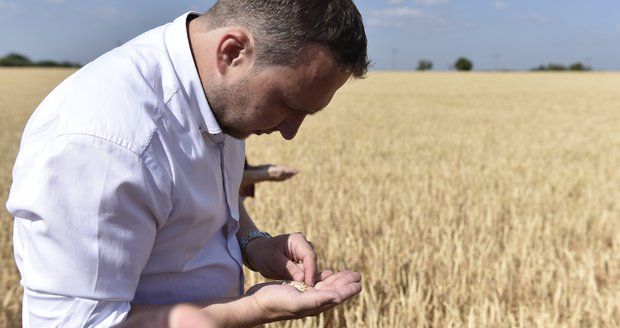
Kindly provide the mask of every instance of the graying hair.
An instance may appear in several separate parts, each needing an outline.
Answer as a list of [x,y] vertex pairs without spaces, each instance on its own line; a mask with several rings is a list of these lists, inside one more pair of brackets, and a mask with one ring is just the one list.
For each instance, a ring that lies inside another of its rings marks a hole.
[[330,51],[340,68],[350,73],[356,78],[363,78],[367,72],[370,63],[367,56],[367,40],[361,15],[352,0],[218,0],[212,8],[203,15],[210,27],[215,28],[230,26],[243,26],[251,32],[256,40],[257,64],[283,65],[288,66],[297,64],[302,49],[309,44],[325,45]]

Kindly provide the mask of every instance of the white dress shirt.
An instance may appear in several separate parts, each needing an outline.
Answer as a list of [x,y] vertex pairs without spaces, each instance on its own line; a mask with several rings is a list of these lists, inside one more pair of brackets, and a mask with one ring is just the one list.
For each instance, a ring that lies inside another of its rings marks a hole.
[[187,13],[173,22],[149,31],[100,57],[65,80],[39,105],[26,126],[13,173],[13,180],[7,207],[14,218],[14,252],[24,288],[23,327],[106,327],[118,325],[125,319],[132,303],[167,304],[237,296],[243,292],[242,257],[236,235],[239,226],[238,193],[243,171],[245,152],[244,142],[223,134],[209,107],[192,56],[188,40],[187,18],[196,13]]

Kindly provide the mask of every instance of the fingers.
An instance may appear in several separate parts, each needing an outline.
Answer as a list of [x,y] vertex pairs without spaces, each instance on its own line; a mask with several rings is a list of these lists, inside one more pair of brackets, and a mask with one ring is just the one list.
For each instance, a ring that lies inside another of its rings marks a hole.
[[335,290],[325,290],[311,289],[304,293],[294,294],[298,297],[295,302],[295,312],[303,316],[316,315],[344,302],[359,293],[362,288],[360,283],[352,283]]
[[340,274],[340,271],[339,273],[335,273],[325,278],[318,282],[317,283],[315,287],[318,289],[321,289],[325,287],[326,286],[331,286],[334,281],[338,278],[338,274]]
[[307,241],[304,235],[300,233],[295,233],[288,235],[281,235],[270,239],[276,246],[277,252],[269,258],[269,264],[267,269],[264,268],[260,269],[261,274],[265,277],[273,279],[286,279],[301,282],[305,282],[307,286],[312,287],[319,281],[333,274],[333,272],[322,273],[317,271],[317,256],[311,243]]
[[287,179],[296,175],[299,173],[299,170],[294,168],[284,168],[283,170],[283,174],[285,177],[285,179]]
[[291,280],[294,280],[299,282],[304,281],[305,281],[305,274],[303,269],[298,266],[298,264],[290,260],[288,260],[285,267],[287,272],[286,272],[289,276]]
[[330,276],[334,274],[334,272],[330,270],[325,270],[321,272],[320,272],[315,275],[315,282],[319,282],[326,279]]
[[338,296],[332,301],[336,304],[339,304],[352,297],[360,293],[362,289],[361,280],[361,276],[359,273],[346,270],[330,275],[325,279],[317,283],[314,290],[335,292]]
[[316,259],[316,255],[312,256],[308,256],[303,260],[304,274],[305,279],[304,280],[307,285],[311,287],[315,285],[315,275],[317,271]]
[[295,175],[299,173],[299,170],[296,169],[283,166],[276,165],[272,165],[268,167],[267,172],[270,178],[274,180],[275,181],[282,181],[290,178]]
[[360,283],[353,283],[336,290],[314,290],[311,292],[301,294],[301,297],[304,298],[303,307],[308,309],[306,315],[315,315],[342,303],[361,292],[362,288]]
[[276,168],[279,170],[279,174],[284,177],[290,177],[295,175],[299,173],[299,170],[292,168],[280,166]]
[[328,276],[328,277],[317,283],[315,287],[318,289],[337,290],[343,287],[353,283],[361,283],[361,275],[357,272],[346,270],[339,272]]
[[302,299],[301,306],[305,310],[319,313],[323,311],[316,311],[326,306],[330,307],[340,303],[342,299],[338,292],[324,290],[325,291],[315,291],[310,293],[306,293],[300,294]]
[[[261,274],[265,277],[271,279],[292,280],[302,282],[305,277],[303,265],[297,262],[295,258],[294,253],[289,250],[281,249],[276,252],[270,260],[269,270],[261,271]],[[285,236],[279,236],[274,238],[275,239],[282,237],[289,239]],[[284,241],[285,244],[283,248],[286,248],[287,241]]]
[[361,276],[362,275],[357,272],[355,272],[346,270],[341,272],[340,272],[336,279],[332,282],[332,284],[335,288],[339,288],[348,285],[352,283],[359,283],[361,280]]
[[[334,274],[333,271],[329,270],[323,270],[325,271],[317,272],[315,273],[314,278],[314,283],[315,285],[319,282],[325,279]],[[301,264],[297,263],[297,265],[302,271],[303,269],[303,264]],[[305,283],[305,278],[304,281]]]
[[362,288],[362,287],[361,283],[350,283],[337,289],[338,294],[342,297],[342,301],[344,301],[361,292]]
[[317,256],[310,242],[308,242],[303,234],[299,233],[295,233],[290,235],[289,239],[291,254],[294,260],[302,263],[304,275],[303,281],[309,286],[314,286],[315,282],[315,276],[317,272]]

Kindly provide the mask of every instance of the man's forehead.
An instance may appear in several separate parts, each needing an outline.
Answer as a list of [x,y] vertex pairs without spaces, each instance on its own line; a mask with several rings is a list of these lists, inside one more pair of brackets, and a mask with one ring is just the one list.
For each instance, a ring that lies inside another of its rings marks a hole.
[[300,56],[301,56],[300,66],[306,69],[310,75],[314,75],[318,76],[331,74],[333,70],[338,70],[338,65],[331,51],[326,46],[311,44],[303,49]]
[[341,72],[337,70],[332,70],[326,74],[315,74],[311,77],[298,81],[298,83],[285,91],[285,95],[288,99],[289,105],[293,108],[311,114],[318,112],[327,106],[330,102],[336,91],[347,81],[350,74]]

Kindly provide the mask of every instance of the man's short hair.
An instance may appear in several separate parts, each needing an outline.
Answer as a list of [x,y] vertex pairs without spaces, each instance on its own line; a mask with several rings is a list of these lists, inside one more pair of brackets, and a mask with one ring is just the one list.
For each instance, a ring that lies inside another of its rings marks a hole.
[[304,47],[312,43],[328,47],[340,68],[350,73],[356,78],[363,78],[367,72],[369,64],[367,53],[367,40],[361,15],[352,0],[218,0],[215,4],[204,16],[212,29],[236,25],[248,28],[256,40],[256,59],[259,64],[290,66],[296,64]]

